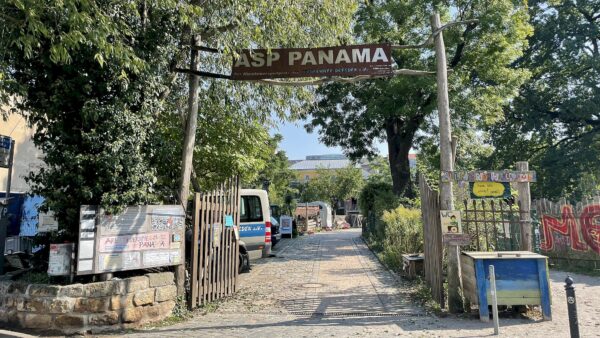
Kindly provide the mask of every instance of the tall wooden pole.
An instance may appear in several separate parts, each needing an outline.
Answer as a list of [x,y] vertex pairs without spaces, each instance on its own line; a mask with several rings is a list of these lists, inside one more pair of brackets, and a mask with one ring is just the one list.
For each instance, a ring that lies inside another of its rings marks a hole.
[[[451,128],[449,104],[448,91],[447,68],[444,42],[442,32],[438,31],[441,27],[441,23],[439,13],[434,13],[431,17],[432,32],[437,32],[434,37],[437,69],[437,99],[439,119],[440,141],[440,162],[442,171],[450,172],[454,171]],[[449,312],[454,313],[459,312],[462,308],[462,300],[460,294],[459,250],[459,246],[448,245],[448,300]],[[440,205],[442,210],[454,210],[453,190],[451,179],[447,182],[440,181]]]
[[[531,215],[530,217],[531,209],[531,203],[530,182],[518,182],[517,186],[519,197],[518,196],[520,210],[521,238],[520,249],[523,251],[533,251],[532,238]],[[516,162],[516,169],[519,171],[528,171],[529,169],[528,161]]]
[[[188,109],[186,121],[182,157],[182,161],[179,196],[179,200],[185,210],[187,210],[187,203],[189,195],[191,177],[193,162],[193,155],[195,143],[198,115],[198,102],[199,76],[195,74],[188,74],[189,80]],[[185,292],[185,257],[183,257],[181,264],[175,269],[175,277],[177,288],[177,295],[182,296]],[[199,53],[197,49],[191,47],[190,60],[190,70],[199,70]],[[192,35],[191,42],[192,46],[200,46],[200,36],[196,35]]]

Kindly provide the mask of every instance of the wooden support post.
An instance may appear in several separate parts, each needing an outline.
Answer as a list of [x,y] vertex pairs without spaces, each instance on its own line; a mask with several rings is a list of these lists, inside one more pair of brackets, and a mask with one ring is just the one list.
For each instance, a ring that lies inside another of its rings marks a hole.
[[[518,182],[517,187],[518,191],[520,208],[521,238],[520,247],[522,251],[533,251],[532,239],[531,214],[531,203],[530,182]],[[528,161],[516,162],[516,169],[519,171],[528,171],[529,169]]]
[[[439,13],[434,13],[431,18],[432,31],[434,35],[437,70],[437,101],[439,118],[440,140],[440,162],[442,171],[452,172],[454,169],[452,145],[451,125],[448,93],[447,68],[444,42],[442,32],[438,30],[442,27],[440,19]],[[459,247],[454,245],[449,245],[447,250],[448,258],[448,303],[450,312],[455,313],[462,310],[462,300],[460,293]],[[453,190],[451,181],[446,182],[440,181],[440,202],[441,210],[454,210]]]
[[489,265],[490,290],[491,297],[492,303],[493,321],[494,325],[494,335],[499,335],[499,324],[498,311],[497,296],[497,292],[495,274],[495,269],[493,265]]
[[[189,80],[188,108],[182,155],[182,163],[179,196],[179,200],[185,211],[187,208],[187,202],[189,195],[189,189],[190,185],[193,161],[193,154],[195,142],[198,114],[198,102],[199,76],[195,74],[188,74]],[[178,297],[185,295],[185,255],[180,265],[175,268],[175,277]],[[199,66],[199,58],[198,51],[191,47],[190,56],[190,69],[194,70],[198,70]],[[191,40],[191,46],[200,46],[200,36],[194,34]],[[185,241],[182,241],[182,245],[185,245]]]

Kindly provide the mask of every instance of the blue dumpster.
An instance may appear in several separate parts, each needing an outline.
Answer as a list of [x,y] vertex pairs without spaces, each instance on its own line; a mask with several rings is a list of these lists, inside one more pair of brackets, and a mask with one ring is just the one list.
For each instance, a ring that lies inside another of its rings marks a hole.
[[461,263],[463,290],[464,296],[473,304],[479,306],[479,313],[481,321],[489,321],[489,314],[488,305],[492,304],[490,292],[489,265],[493,265],[495,269],[498,305],[541,305],[544,320],[551,320],[551,293],[550,289],[547,262],[547,257],[527,251],[510,251],[508,252],[462,252]]

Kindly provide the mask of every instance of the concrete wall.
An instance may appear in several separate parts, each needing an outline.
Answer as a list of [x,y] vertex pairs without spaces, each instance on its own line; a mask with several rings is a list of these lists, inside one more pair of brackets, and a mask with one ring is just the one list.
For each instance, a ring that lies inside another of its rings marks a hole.
[[145,323],[162,320],[170,315],[175,305],[176,297],[176,288],[172,271],[145,275],[120,280],[63,286],[38,284],[26,284],[18,281],[0,282],[0,325],[9,328],[23,328],[49,332],[59,332],[65,334],[97,332],[135,327]]

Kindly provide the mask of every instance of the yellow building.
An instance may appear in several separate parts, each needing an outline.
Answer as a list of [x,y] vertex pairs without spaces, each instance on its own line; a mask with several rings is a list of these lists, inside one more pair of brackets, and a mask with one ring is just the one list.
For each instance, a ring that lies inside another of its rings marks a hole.
[[315,178],[318,174],[317,169],[333,170],[345,168],[352,164],[355,168],[362,168],[363,177],[366,178],[369,176],[369,168],[368,164],[358,163],[354,164],[343,155],[310,155],[304,160],[291,161],[289,169],[290,168],[296,175],[297,182],[307,182],[310,180]]
[[[15,145],[13,166],[11,188],[11,192],[27,192],[29,187],[24,178],[32,171],[38,170],[43,163],[41,150],[37,149],[33,143],[32,138],[34,133],[33,129],[28,127],[26,120],[20,114],[10,114],[7,121],[0,118],[0,135],[9,136],[15,141]],[[7,187],[8,169],[0,168],[0,192],[5,192]]]

